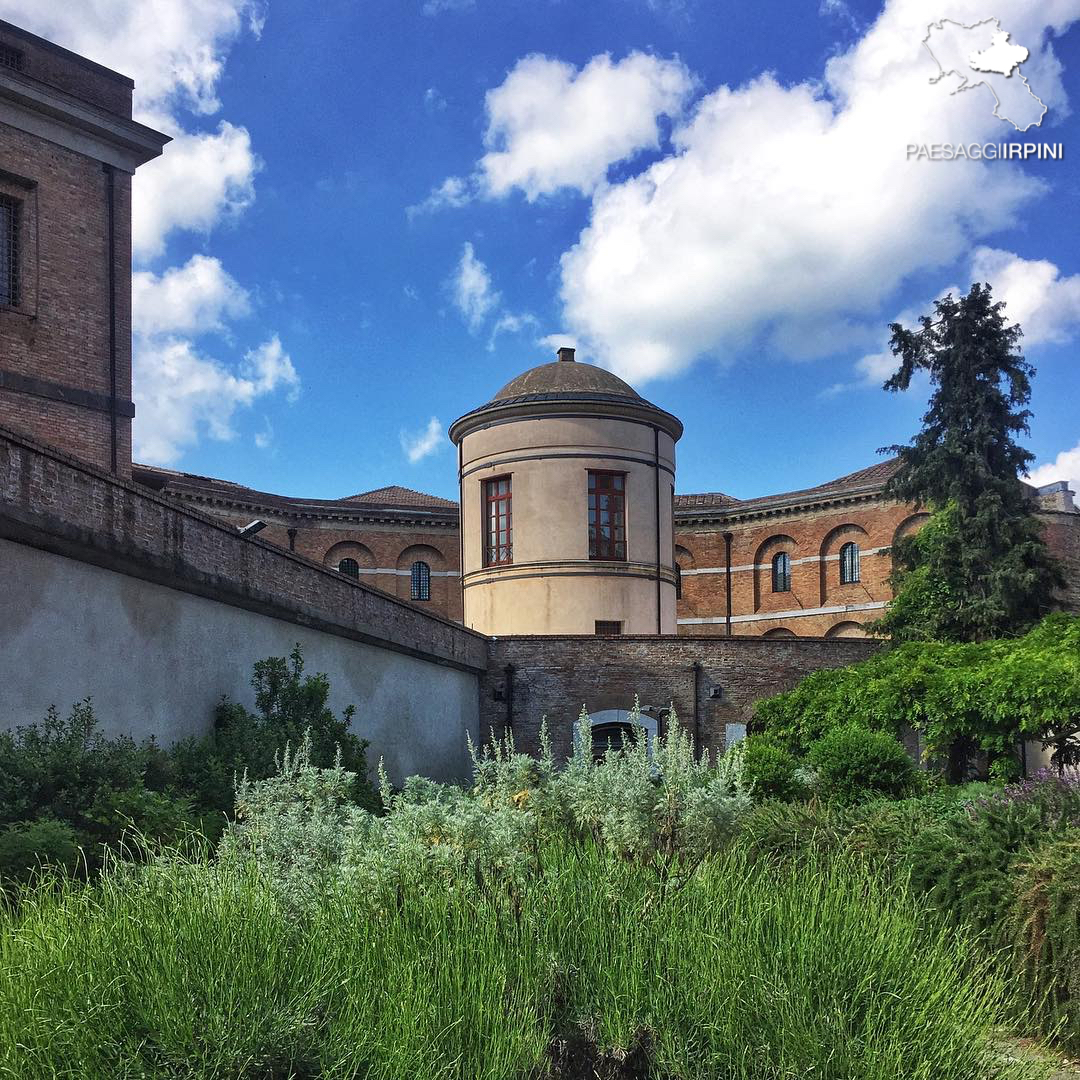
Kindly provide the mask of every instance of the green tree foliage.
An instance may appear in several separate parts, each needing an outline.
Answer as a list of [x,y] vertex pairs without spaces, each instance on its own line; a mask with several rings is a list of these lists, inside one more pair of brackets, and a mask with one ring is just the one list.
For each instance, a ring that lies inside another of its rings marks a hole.
[[788,801],[804,797],[805,789],[798,777],[799,762],[785,746],[766,735],[751,735],[742,742],[742,765],[744,782],[751,786],[753,798],[757,802],[770,799]]
[[916,767],[912,759],[895,737],[883,731],[873,731],[854,725],[835,727],[810,747],[809,760],[818,773],[818,788],[824,797],[841,804],[852,804],[880,797],[898,798],[910,791],[915,783]]
[[1046,548],[1040,524],[1019,480],[1034,457],[1015,440],[1028,431],[1030,379],[1035,370],[1019,351],[1020,327],[1006,324],[1003,302],[993,302],[989,285],[974,284],[967,295],[955,300],[951,294],[936,302],[934,316],[923,316],[916,331],[892,323],[890,347],[901,363],[898,371],[884,384],[888,391],[907,391],[918,372],[928,374],[933,390],[922,428],[909,445],[888,447],[900,457],[900,468],[888,484],[886,494],[930,508],[931,520],[917,535],[899,541],[893,549],[895,599],[875,628],[898,641],[921,640],[980,641],[1024,632],[1054,607],[1054,590],[1064,584],[1061,574]]
[[932,759],[943,758],[959,740],[1003,763],[1013,760],[1018,739],[1039,739],[1053,749],[1053,762],[1064,767],[1076,760],[1080,730],[1080,618],[1057,613],[1049,616],[1022,638],[978,643],[914,642],[890,649],[849,668],[819,671],[802,680],[792,691],[756,703],[755,724],[796,751],[805,752],[814,741],[833,728],[853,723],[899,736],[909,727],[921,732],[925,754]]

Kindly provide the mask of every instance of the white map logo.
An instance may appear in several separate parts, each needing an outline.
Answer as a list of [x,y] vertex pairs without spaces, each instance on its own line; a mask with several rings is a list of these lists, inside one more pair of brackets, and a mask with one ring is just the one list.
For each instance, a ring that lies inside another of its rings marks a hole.
[[1012,124],[1020,133],[1040,124],[1048,109],[1035,94],[1019,68],[1030,56],[1028,48],[1010,42],[1010,32],[1002,30],[998,19],[991,18],[971,25],[965,25],[946,19],[930,24],[923,43],[941,70],[930,82],[938,83],[950,76],[951,94],[982,86],[988,89],[995,101],[993,112],[996,117]]

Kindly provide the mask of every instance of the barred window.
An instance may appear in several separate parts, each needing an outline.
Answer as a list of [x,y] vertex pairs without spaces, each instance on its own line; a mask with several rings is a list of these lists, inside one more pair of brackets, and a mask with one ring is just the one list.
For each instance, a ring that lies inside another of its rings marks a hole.
[[625,492],[625,474],[608,472],[588,471],[588,522],[589,558],[595,560],[626,561]]
[[0,195],[0,305],[17,306],[19,299],[19,201],[5,195]]
[[860,556],[858,544],[849,541],[840,548],[840,584],[858,583],[860,579]]
[[411,567],[411,600],[427,601],[431,600],[430,587],[430,567],[425,561],[415,561]]
[[11,69],[22,72],[25,67],[25,54],[20,50],[6,44],[0,44],[0,67]]
[[680,566],[676,563],[674,567],[675,577],[676,600],[682,600],[682,571]]
[[622,634],[622,621],[607,621],[595,620],[595,634],[599,636],[613,636]]
[[485,524],[484,566],[508,564],[513,563],[512,500],[510,476],[505,476],[484,481]]
[[358,580],[360,573],[359,563],[354,559],[350,558],[345,558],[339,562],[338,567],[339,572],[354,579]]
[[776,555],[772,561],[772,591],[775,593],[791,591],[791,568],[790,555],[784,551]]

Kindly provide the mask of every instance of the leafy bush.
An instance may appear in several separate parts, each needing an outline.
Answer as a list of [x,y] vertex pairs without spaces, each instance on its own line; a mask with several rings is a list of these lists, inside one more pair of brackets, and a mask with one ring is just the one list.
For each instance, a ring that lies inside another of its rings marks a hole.
[[1022,638],[969,644],[922,642],[887,649],[858,665],[812,673],[790,692],[757,702],[754,720],[759,727],[799,752],[833,728],[853,723],[899,736],[908,728],[921,732],[929,759],[943,759],[957,744],[985,752],[992,761],[1013,759],[1020,738],[1040,739],[1054,750],[1054,764],[1067,767],[1080,751],[1080,617],[1057,614],[1049,616]]
[[823,795],[843,804],[850,804],[881,796],[898,798],[910,791],[915,781],[917,767],[902,745],[889,734],[850,725],[833,729],[810,747],[809,759],[819,776],[818,787]]
[[[274,775],[276,758],[307,735],[307,760],[322,767],[337,766],[347,774],[348,801],[377,810],[379,800],[367,776],[366,743],[348,729],[351,707],[339,719],[327,705],[329,685],[325,675],[306,676],[299,647],[287,658],[270,658],[254,664],[255,713],[225,700],[216,709],[212,735],[184,740],[164,750],[151,739],[139,744],[125,734],[111,738],[102,732],[89,699],[75,705],[66,719],[51,707],[43,722],[0,733],[0,825],[19,823],[19,841],[10,841],[10,860],[0,867],[0,878],[23,876],[51,851],[46,846],[39,854],[24,845],[36,836],[47,844],[54,824],[61,821],[84,852],[84,869],[97,871],[104,847],[127,843],[173,844],[196,831],[216,842],[232,812],[235,787],[241,778],[264,779]],[[38,819],[52,823],[39,830],[28,829],[28,824]],[[24,849],[28,861],[18,863]]]
[[236,782],[245,772],[251,780],[273,777],[278,759],[288,745],[296,747],[308,736],[310,763],[327,769],[337,764],[351,775],[350,800],[373,811],[380,803],[369,780],[366,754],[367,742],[349,730],[355,707],[349,705],[338,718],[327,704],[331,687],[325,674],[305,675],[303,655],[298,645],[288,657],[272,657],[256,662],[252,679],[256,709],[254,714],[237,703],[223,700],[215,711],[213,732],[206,738],[182,740],[169,751],[175,785],[191,792],[198,807],[226,813],[231,812]]
[[744,781],[751,787],[755,801],[774,799],[788,801],[803,797],[806,793],[806,786],[800,779],[800,765],[794,755],[783,746],[769,737],[762,735],[751,735],[743,741],[742,760]]
[[76,834],[70,826],[55,820],[41,819],[36,821],[10,824],[0,830],[0,878],[26,881],[35,874],[39,866],[52,866],[68,873],[74,872],[79,863],[80,852]]

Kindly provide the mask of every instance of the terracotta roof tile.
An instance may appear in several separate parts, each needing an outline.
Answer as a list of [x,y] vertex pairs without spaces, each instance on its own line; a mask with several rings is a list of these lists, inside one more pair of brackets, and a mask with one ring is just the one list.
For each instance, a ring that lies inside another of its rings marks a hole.
[[455,501],[427,494],[398,485],[391,485],[347,497],[337,501],[345,503],[360,503],[387,506],[430,507],[445,509],[456,509],[458,505]]

